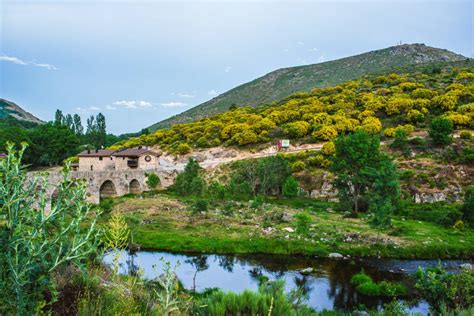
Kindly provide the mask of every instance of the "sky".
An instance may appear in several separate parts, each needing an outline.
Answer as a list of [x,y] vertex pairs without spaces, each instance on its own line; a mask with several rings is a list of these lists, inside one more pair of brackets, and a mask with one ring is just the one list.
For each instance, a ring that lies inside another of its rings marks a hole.
[[0,0],[0,97],[14,102],[43,120],[52,120],[56,109],[61,109],[65,113],[78,113],[84,118],[101,112],[106,116],[108,131],[117,134],[136,131],[202,103],[236,86],[254,79],[279,68],[327,61],[404,43],[424,43],[431,46],[443,48],[474,58],[473,19],[473,1],[423,1],[419,0],[339,1],[301,1],[297,0],[277,1],[264,0],[258,1],[206,1],[190,0],[161,1],[131,0],[127,1],[57,0],[42,1]]

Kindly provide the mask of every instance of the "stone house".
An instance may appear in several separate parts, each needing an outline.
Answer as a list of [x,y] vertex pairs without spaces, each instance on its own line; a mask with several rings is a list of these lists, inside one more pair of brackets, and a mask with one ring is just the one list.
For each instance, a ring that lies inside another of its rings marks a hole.
[[140,147],[121,150],[86,150],[78,154],[79,161],[77,171],[94,171],[135,170],[144,170],[157,169],[159,165],[158,158],[161,155],[145,147],[140,146]]

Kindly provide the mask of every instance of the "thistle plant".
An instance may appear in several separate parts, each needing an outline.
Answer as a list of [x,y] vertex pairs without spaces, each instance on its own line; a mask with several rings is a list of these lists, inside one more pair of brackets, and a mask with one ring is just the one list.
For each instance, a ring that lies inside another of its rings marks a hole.
[[[86,258],[96,253],[100,232],[96,227],[98,213],[85,201],[86,193],[85,183],[72,180],[68,167],[63,173],[63,182],[55,188],[57,196],[49,209],[50,199],[47,192],[51,187],[45,175],[27,175],[21,163],[22,157],[27,145],[23,144],[20,150],[15,150],[12,144],[7,144],[8,155],[0,160],[0,291],[0,314],[32,315],[55,299],[54,285],[51,274],[63,266],[71,264],[82,268]],[[46,302],[45,293],[50,293],[52,299]]]
[[114,272],[116,276],[118,272],[118,264],[121,254],[120,250],[125,248],[128,243],[130,235],[130,230],[123,215],[119,213],[113,213],[110,218],[107,225],[106,231],[104,235],[104,241],[106,248],[112,250],[114,255],[113,262]]

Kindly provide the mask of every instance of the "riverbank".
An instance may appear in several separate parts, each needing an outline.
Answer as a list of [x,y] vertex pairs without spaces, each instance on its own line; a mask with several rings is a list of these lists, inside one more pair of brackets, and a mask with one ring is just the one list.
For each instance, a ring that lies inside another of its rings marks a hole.
[[[324,256],[335,253],[347,256],[423,259],[462,258],[474,258],[474,230],[466,228],[460,230],[425,221],[413,220],[399,216],[394,217],[392,229],[378,230],[371,227],[367,217],[355,218],[344,218],[343,214],[334,211],[331,203],[308,200],[270,200],[265,203],[257,203],[249,201],[211,201],[206,211],[193,211],[193,201],[162,194],[158,194],[154,196],[121,198],[113,200],[108,207],[113,212],[120,212],[124,215],[132,231],[133,241],[143,249],[177,252],[197,252],[227,254],[240,254],[251,253]],[[300,223],[294,216],[304,210],[309,216],[307,231],[301,232]]]

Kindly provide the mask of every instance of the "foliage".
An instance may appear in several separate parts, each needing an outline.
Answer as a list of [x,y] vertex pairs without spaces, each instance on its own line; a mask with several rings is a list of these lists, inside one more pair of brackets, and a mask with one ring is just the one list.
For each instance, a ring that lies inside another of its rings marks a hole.
[[177,153],[181,155],[182,155],[186,154],[190,152],[191,148],[187,143],[182,143],[177,146]]
[[474,303],[474,273],[470,271],[464,270],[457,274],[451,274],[444,270],[440,264],[437,268],[433,268],[423,269],[419,268],[415,275],[417,280],[415,287],[428,302],[433,313],[436,314],[446,310],[450,311],[455,309],[471,307]]
[[[158,144],[162,149],[178,155],[183,147],[187,150],[192,147],[229,146],[246,146],[252,144],[266,143],[283,137],[298,138],[306,138],[309,134],[314,141],[326,141],[335,139],[339,135],[352,133],[360,129],[376,136],[384,127],[384,134],[392,138],[396,129],[403,128],[409,135],[415,127],[409,124],[391,127],[394,122],[408,122],[422,126],[435,116],[442,116],[453,122],[456,127],[462,126],[467,127],[472,125],[474,114],[473,106],[472,87],[474,80],[468,76],[462,81],[458,82],[456,69],[449,68],[437,73],[425,74],[419,71],[410,72],[402,75],[392,74],[385,76],[367,76],[332,87],[318,88],[309,93],[295,94],[269,105],[263,105],[255,108],[249,107],[240,107],[191,123],[177,124],[150,134],[117,143],[114,148],[132,147],[144,143],[150,145]],[[464,72],[472,74],[472,62]]]
[[460,133],[460,138],[462,139],[469,140],[473,139],[472,133],[470,131],[466,130],[462,130]]
[[402,151],[406,151],[407,149],[408,141],[407,132],[403,129],[396,129],[395,132],[394,139],[390,146],[392,148],[398,149]]
[[192,208],[192,210],[193,214],[197,214],[204,213],[208,211],[208,204],[207,200],[203,199],[197,199],[193,204],[191,208]]
[[51,275],[60,268],[69,265],[81,265],[84,259],[96,251],[98,231],[95,226],[97,215],[85,201],[86,189],[84,183],[72,181],[68,172],[63,173],[63,183],[56,188],[57,196],[51,205],[51,209],[47,210],[48,199],[46,195],[46,190],[50,186],[45,178],[27,177],[21,164],[21,160],[25,147],[18,152],[9,144],[8,151],[8,157],[0,160],[0,244],[2,256],[0,256],[0,287],[2,294],[0,301],[0,313],[5,314],[16,314],[21,315],[34,314],[37,309],[43,307],[45,303],[44,295],[47,290],[55,297],[54,285],[51,279]]
[[336,150],[334,142],[330,141],[326,143],[325,143],[322,148],[321,150],[324,155],[326,156],[330,156],[334,155]]
[[297,197],[298,193],[298,189],[299,185],[297,181],[292,177],[288,177],[284,184],[283,185],[282,192],[283,190],[283,196],[288,198],[292,198]]
[[442,117],[438,117],[432,121],[429,130],[429,134],[431,138],[436,145],[445,145],[450,144],[452,140],[451,135],[453,131],[453,125],[452,121],[446,118]]
[[470,186],[469,186],[465,189],[464,202],[461,208],[461,209],[463,220],[471,226],[474,226],[474,186],[472,185]]
[[161,181],[158,175],[157,174],[152,172],[147,174],[146,182],[149,189],[152,190],[156,190],[159,184],[160,186]]
[[207,315],[211,316],[218,315],[281,315],[296,316],[315,315],[314,311],[304,304],[300,303],[302,300],[301,295],[294,292],[289,294],[284,293],[284,281],[275,281],[271,282],[265,282],[261,284],[257,292],[246,290],[240,294],[230,292],[226,293],[220,290],[213,290],[207,293],[195,304],[196,308],[195,313],[201,315]]
[[395,297],[405,295],[407,294],[407,288],[403,284],[399,283],[392,282],[386,281],[382,281],[378,283],[374,282],[373,279],[362,271],[352,276],[350,283],[356,287],[356,291],[364,295],[371,296],[384,296]]
[[365,274],[363,270],[361,272],[356,274],[351,277],[350,283],[355,286],[357,286],[364,283],[372,283],[373,281],[371,277],[369,275]]
[[291,170],[294,172],[300,172],[304,170],[306,166],[304,161],[300,160],[297,160],[299,161],[295,161],[292,165],[291,163]]
[[296,232],[301,235],[307,235],[309,232],[311,226],[312,220],[312,218],[308,212],[300,212],[294,216],[296,220]]
[[370,209],[375,212],[377,225],[386,225],[389,221],[389,215],[394,205],[398,199],[400,190],[399,185],[398,178],[394,164],[386,155],[380,153],[378,137],[371,136],[362,130],[350,135],[340,137],[335,141],[336,151],[335,155],[332,159],[332,163],[331,170],[336,174],[335,186],[338,190],[341,208],[349,208],[356,215],[360,208],[360,204],[365,200],[370,200]]
[[183,172],[179,174],[176,178],[173,188],[178,194],[183,196],[192,195],[196,195],[198,196],[202,194],[204,189],[204,181],[200,175],[201,168],[196,160],[192,158],[190,158]]

